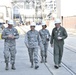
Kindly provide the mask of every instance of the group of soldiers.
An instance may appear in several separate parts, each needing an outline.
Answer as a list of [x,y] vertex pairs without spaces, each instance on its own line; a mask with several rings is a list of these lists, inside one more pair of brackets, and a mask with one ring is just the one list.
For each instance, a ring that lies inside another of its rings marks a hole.
[[[35,64],[35,69],[38,69],[39,67],[38,53],[39,47],[40,46],[41,59],[41,63],[47,63],[47,54],[49,43],[50,41],[51,47],[55,48],[54,49],[54,58],[55,66],[53,66],[57,69],[61,66],[61,62],[63,53],[64,39],[67,38],[67,33],[65,29],[65,27],[64,29],[61,25],[61,21],[60,19],[56,19],[54,23],[55,23],[55,27],[52,31],[52,32],[51,36],[50,33],[48,29],[47,28],[46,30],[47,26],[45,22],[42,22],[42,29],[39,31],[35,30],[36,24],[35,22],[32,22],[30,26],[30,30],[25,34],[25,44],[28,49],[29,58],[31,63],[31,68],[33,68]],[[3,30],[2,35],[2,39],[5,39],[4,44],[4,56],[6,65],[5,69],[8,70],[9,70],[9,56],[10,58],[11,64],[11,66],[12,64],[11,69],[15,70],[16,69],[15,67],[15,63],[16,47],[16,42],[15,40],[19,38],[19,36],[18,32],[13,26],[13,22],[14,21],[10,20],[8,22],[8,27]],[[10,55],[9,54],[10,52]]]

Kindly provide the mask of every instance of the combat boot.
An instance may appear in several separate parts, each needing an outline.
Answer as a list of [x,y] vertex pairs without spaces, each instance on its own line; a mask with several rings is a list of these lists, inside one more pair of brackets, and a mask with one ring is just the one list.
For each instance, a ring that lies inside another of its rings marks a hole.
[[38,63],[35,63],[35,69],[38,69],[39,68]]
[[39,68],[38,64],[36,67],[35,65],[35,69],[38,69]]
[[31,68],[33,68],[33,61],[31,64]]
[[59,64],[59,67],[61,67],[61,64]]
[[43,56],[41,59],[41,63],[45,62],[44,61]]
[[57,69],[59,68],[59,65],[57,65],[53,66]]
[[47,63],[47,57],[45,57],[45,63]]
[[16,70],[14,63],[13,62],[11,69]]
[[6,65],[5,70],[9,70],[9,67],[7,62]]

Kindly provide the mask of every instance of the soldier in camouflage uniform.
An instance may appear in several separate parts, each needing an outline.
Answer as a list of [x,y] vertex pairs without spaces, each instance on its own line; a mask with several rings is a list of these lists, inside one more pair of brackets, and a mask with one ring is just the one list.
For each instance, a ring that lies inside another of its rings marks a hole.
[[[44,60],[44,62],[47,62],[47,53],[49,42],[50,38],[50,34],[48,30],[45,28],[47,27],[45,22],[42,22],[42,28],[39,32],[39,33],[41,37],[44,48],[44,53],[42,49],[41,51],[41,64]],[[44,55],[43,56],[43,54],[44,54]]]
[[64,39],[68,38],[67,37],[67,33],[65,29],[65,27],[64,29],[61,25],[60,27],[61,22],[60,19],[56,19],[55,22],[55,26],[56,26],[52,31],[51,41],[50,42],[52,47],[54,42],[54,58],[55,66],[54,67],[58,69],[61,65],[60,66],[61,62],[61,61],[63,53]]
[[[7,67],[4,69],[8,70],[9,68],[9,64],[8,66],[9,61],[9,57],[10,55],[10,60],[12,65],[11,69],[15,70],[15,65],[14,67],[15,62],[15,58],[16,50],[16,44],[15,39],[18,39],[19,37],[18,31],[13,27],[13,22],[14,21],[10,20],[8,22],[8,27],[3,30],[2,35],[2,39],[5,39],[4,46],[4,55],[6,66]],[[9,53],[10,53],[10,54],[9,55]]]
[[35,30],[35,25],[36,25],[33,21],[33,24],[32,22],[30,26],[31,30],[28,31],[25,36],[25,43],[28,49],[30,61],[31,63],[31,68],[33,68],[33,61],[35,64],[35,69],[39,68],[38,61],[38,46],[42,47],[42,44],[40,36],[38,31]]

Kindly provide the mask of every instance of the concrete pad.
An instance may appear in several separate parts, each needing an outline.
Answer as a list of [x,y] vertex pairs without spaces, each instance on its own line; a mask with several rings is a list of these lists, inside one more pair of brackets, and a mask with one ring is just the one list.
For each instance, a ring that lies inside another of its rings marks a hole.
[[16,65],[16,70],[11,70],[11,65],[9,62],[9,70],[7,71],[5,70],[5,66],[3,53],[3,49],[4,45],[3,46],[4,42],[3,40],[0,40],[0,45],[2,44],[2,46],[0,46],[0,70],[0,75],[25,75],[23,74],[28,75],[51,75],[51,74],[44,64],[39,63],[39,69],[35,70],[34,68],[30,68],[30,64],[29,60],[28,51],[24,43],[24,36],[20,36],[20,37],[17,41],[17,51],[16,58],[16,62],[15,67]]

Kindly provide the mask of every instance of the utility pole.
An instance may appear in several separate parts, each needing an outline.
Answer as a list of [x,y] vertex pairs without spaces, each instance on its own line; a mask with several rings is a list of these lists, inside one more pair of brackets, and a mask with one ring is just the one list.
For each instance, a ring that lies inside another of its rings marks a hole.
[[56,0],[56,6],[57,18],[60,18],[61,20],[61,0]]
[[63,26],[63,16],[61,16],[61,0],[56,0],[56,6],[57,14],[57,18],[60,18]]

